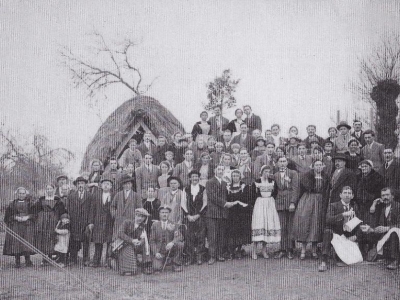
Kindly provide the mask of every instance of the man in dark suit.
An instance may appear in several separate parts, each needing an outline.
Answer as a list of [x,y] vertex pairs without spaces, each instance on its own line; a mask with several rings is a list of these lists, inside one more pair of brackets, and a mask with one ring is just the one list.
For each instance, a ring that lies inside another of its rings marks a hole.
[[340,196],[340,200],[329,204],[328,211],[326,217],[326,227],[324,231],[323,237],[322,252],[322,261],[318,269],[321,273],[327,270],[328,258],[330,253],[331,247],[331,243],[334,233],[341,235],[345,235],[348,239],[355,242],[359,233],[359,225],[350,232],[344,231],[344,225],[351,219],[357,216],[357,212],[356,208],[353,203],[350,203],[354,196],[352,188],[349,186],[345,186],[341,189]]
[[100,182],[101,188],[95,187],[92,193],[93,200],[90,218],[89,223],[93,225],[92,241],[95,245],[95,251],[92,263],[89,265],[92,267],[100,267],[101,260],[103,249],[103,244],[107,244],[106,260],[110,252],[110,244],[112,240],[113,228],[114,223],[110,208],[113,196],[111,192],[113,180],[108,178],[103,178]]
[[281,249],[274,258],[279,259],[286,255],[289,259],[293,259],[294,242],[291,237],[291,230],[293,221],[293,217],[299,197],[299,189],[300,191],[299,179],[297,171],[287,169],[288,161],[286,157],[280,157],[278,161],[279,172],[274,173],[274,178],[278,190],[277,195],[275,200],[277,212],[278,212],[281,228]]
[[225,118],[221,115],[221,106],[217,106],[214,108],[214,112],[215,116],[209,118],[208,122],[209,121],[211,125],[210,131],[210,135],[212,135],[216,138],[217,138],[223,134],[223,130],[225,130],[229,122],[229,120]]
[[246,116],[245,122],[247,125],[249,130],[248,132],[251,136],[253,132],[256,129],[260,130],[262,133],[262,125],[261,118],[258,116],[252,113],[252,110],[250,105],[247,105],[243,106],[244,113]]
[[366,144],[361,150],[361,154],[364,158],[366,160],[371,160],[373,165],[373,170],[378,171],[385,161],[383,155],[384,145],[379,143],[375,142],[375,135],[374,131],[370,130],[366,130],[364,133],[364,137]]
[[94,225],[90,223],[90,217],[92,212],[93,202],[92,194],[86,190],[86,185],[88,181],[82,177],[78,177],[73,183],[77,188],[77,190],[70,193],[66,200],[66,208],[70,216],[70,240],[69,247],[70,263],[75,264],[77,263],[78,251],[83,247],[83,258],[84,266],[89,266],[89,250],[90,236]]
[[223,165],[217,165],[215,169],[215,177],[208,180],[206,184],[207,204],[206,220],[207,232],[207,237],[209,245],[209,251],[210,259],[208,262],[209,265],[215,264],[216,260],[221,261],[225,261],[222,255],[223,249],[225,245],[225,237],[226,223],[228,215],[228,209],[233,206],[233,203],[227,202],[227,186],[226,182],[222,180],[225,168]]
[[179,225],[171,222],[168,219],[171,209],[169,206],[160,206],[159,210],[160,220],[154,222],[151,228],[150,238],[149,243],[152,256],[153,268],[155,272],[161,271],[168,257],[172,259],[173,265],[173,269],[176,273],[182,271],[182,258],[184,246],[183,236],[179,230]]
[[242,147],[246,148],[249,154],[256,146],[256,142],[255,138],[248,133],[248,127],[246,123],[242,123],[240,126],[241,134],[234,137],[231,144],[237,143],[238,144]]
[[310,138],[315,138],[318,140],[318,144],[321,145],[325,144],[324,143],[324,139],[316,134],[316,126],[314,125],[308,125],[306,129],[308,134],[307,138],[302,141],[306,144],[306,148],[309,149],[311,149],[311,143]]
[[[390,187],[382,188],[381,194],[381,198],[375,200],[370,209],[371,214],[376,212],[377,225],[375,228],[368,230],[365,235],[369,241],[376,243],[383,238],[383,237],[391,228],[400,228],[400,203],[393,201],[394,196]],[[398,269],[398,265],[400,257],[399,246],[399,239],[396,233],[393,232],[385,243],[384,254],[388,255],[392,261],[387,265],[387,269],[394,270]],[[379,210],[376,210],[377,205],[382,206]]]
[[384,187],[389,187],[393,191],[393,195],[397,201],[400,201],[400,164],[394,160],[394,154],[392,148],[385,148],[383,152],[385,162],[378,171],[384,178]]
[[333,163],[335,167],[335,170],[332,175],[330,182],[330,193],[329,202],[332,203],[340,201],[340,194],[344,186],[350,186],[352,190],[355,190],[357,182],[357,178],[355,173],[349,169],[345,168],[348,158],[343,154],[337,154],[333,159]]
[[354,130],[351,136],[358,140],[362,147],[364,147],[366,144],[363,133],[364,133],[362,130],[362,122],[357,120],[354,120],[353,124],[353,128]]
[[154,154],[156,150],[156,144],[155,146],[152,140],[152,134],[149,132],[147,132],[145,133],[144,134],[142,143],[136,148],[141,152],[142,157],[143,157],[148,153]]
[[223,144],[223,152],[226,153],[232,153],[231,145],[232,143],[232,133],[229,129],[225,129],[227,130],[224,130],[223,135],[219,137],[218,141],[222,142]]

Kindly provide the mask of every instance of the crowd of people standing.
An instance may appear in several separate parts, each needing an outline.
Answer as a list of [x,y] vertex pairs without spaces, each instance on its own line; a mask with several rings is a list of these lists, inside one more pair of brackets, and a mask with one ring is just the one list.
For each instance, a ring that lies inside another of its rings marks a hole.
[[[100,267],[104,255],[108,265],[117,268],[121,274],[136,274],[140,266],[145,274],[162,271],[166,265],[172,265],[175,272],[181,271],[183,265],[223,262],[227,260],[242,259],[245,254],[244,246],[251,244],[250,258],[270,258],[269,244],[279,245],[279,251],[272,254],[275,259],[295,257],[295,241],[301,244],[299,259],[305,260],[307,245],[311,243],[311,259],[320,259],[319,271],[327,270],[333,234],[343,234],[357,243],[366,259],[377,243],[387,232],[391,233],[386,248],[389,269],[397,269],[399,260],[399,239],[391,229],[400,227],[400,207],[398,203],[400,187],[400,169],[394,150],[375,141],[375,133],[371,130],[362,131],[362,123],[356,119],[351,126],[346,122],[341,122],[335,127],[329,128],[326,139],[318,136],[316,125],[308,125],[306,139],[299,138],[297,127],[291,126],[288,136],[283,135],[278,124],[272,125],[263,136],[261,118],[253,113],[251,107],[247,105],[235,110],[235,119],[230,121],[222,116],[220,107],[214,107],[214,116],[209,117],[207,112],[202,112],[191,133],[176,132],[169,144],[167,136],[158,136],[156,144],[152,140],[152,133],[145,133],[140,143],[132,137],[129,146],[120,157],[112,157],[103,171],[103,161],[93,157],[89,171],[73,181],[73,186],[69,186],[67,176],[58,176],[56,185],[48,184],[45,188],[45,196],[35,199],[25,187],[19,187],[5,214],[5,222],[9,228],[50,258],[54,259],[62,266],[78,264],[78,253],[82,248],[83,266]],[[36,252],[7,233],[3,253],[15,257],[15,267],[21,267],[21,257],[25,257],[26,266],[33,266],[30,257]],[[357,216],[363,222],[351,231],[344,231],[344,224]],[[90,259],[89,243],[94,243],[94,256]]]

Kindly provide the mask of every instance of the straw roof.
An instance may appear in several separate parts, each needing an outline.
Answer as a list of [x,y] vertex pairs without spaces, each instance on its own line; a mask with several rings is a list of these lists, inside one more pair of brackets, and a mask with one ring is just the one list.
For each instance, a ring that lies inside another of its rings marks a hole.
[[169,141],[172,135],[177,131],[184,132],[183,126],[172,114],[172,113],[163,106],[158,101],[151,97],[145,96],[138,96],[125,102],[113,112],[101,126],[91,142],[87,147],[81,167],[82,171],[88,170],[90,161],[95,158],[100,159],[105,165],[111,156],[118,156],[122,153],[115,153],[122,150],[132,136],[138,124],[143,124],[148,127],[154,136],[165,135]]

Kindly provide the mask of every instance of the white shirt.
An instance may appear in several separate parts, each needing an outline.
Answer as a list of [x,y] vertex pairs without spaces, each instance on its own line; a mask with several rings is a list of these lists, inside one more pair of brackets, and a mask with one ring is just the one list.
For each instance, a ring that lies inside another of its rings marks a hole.
[[192,163],[188,161],[184,160],[185,165],[186,165],[189,170],[192,168]]
[[246,119],[250,119],[253,115],[252,111],[249,115],[246,115]]
[[125,190],[124,192],[125,198],[128,198],[131,190]]
[[[387,162],[385,162],[385,168],[387,168],[392,164],[393,160],[394,159],[391,160]],[[386,166],[386,164],[387,164],[387,165]]]
[[221,185],[221,183],[222,181],[223,180],[218,177],[216,175],[215,177],[218,181]]
[[391,203],[390,205],[386,206],[385,213],[385,217],[387,218],[390,212],[391,207]]
[[106,203],[110,201],[110,193],[107,193],[103,192],[102,197],[102,202],[104,206]]
[[84,195],[84,191],[82,192],[78,192],[79,194],[79,198],[82,199],[83,199]]
[[167,224],[167,221],[161,221],[162,228],[164,231],[167,227],[166,228]]
[[191,192],[193,196],[193,199],[196,197],[199,192],[200,188],[199,189],[199,184],[195,184],[197,185],[191,185]]
[[351,210],[350,209],[349,203],[345,203],[345,202],[341,200],[341,202],[343,206],[343,207],[347,207],[347,211]]

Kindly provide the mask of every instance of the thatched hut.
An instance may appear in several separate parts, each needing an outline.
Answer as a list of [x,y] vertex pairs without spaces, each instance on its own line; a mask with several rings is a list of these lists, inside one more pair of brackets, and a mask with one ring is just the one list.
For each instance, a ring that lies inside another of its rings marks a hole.
[[101,126],[86,150],[81,167],[81,171],[88,171],[90,160],[97,158],[101,160],[105,166],[107,165],[110,157],[114,156],[118,158],[122,155],[123,151],[128,147],[128,143],[131,138],[135,138],[140,142],[143,136],[144,132],[150,132],[155,143],[157,137],[162,134],[170,141],[172,135],[178,131],[185,132],[182,124],[173,116],[171,112],[164,107],[156,99],[146,96],[138,96],[125,102],[113,112]]

